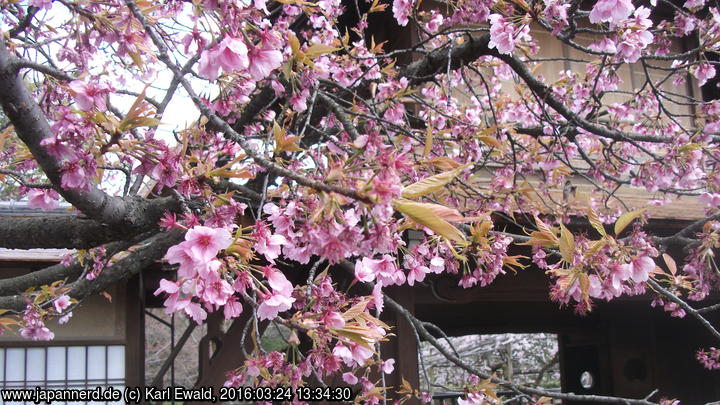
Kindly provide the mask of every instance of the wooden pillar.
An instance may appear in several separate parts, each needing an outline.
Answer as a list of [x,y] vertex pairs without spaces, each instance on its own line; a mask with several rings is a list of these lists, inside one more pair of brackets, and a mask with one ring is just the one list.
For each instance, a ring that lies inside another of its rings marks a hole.
[[130,387],[145,386],[145,332],[143,294],[141,283],[141,279],[139,275],[135,275],[127,281],[125,288],[126,292],[125,297],[126,316],[125,357],[125,384]]
[[[246,359],[240,346],[244,329],[247,323],[255,320],[252,317],[252,311],[245,309],[241,316],[235,319],[224,334],[214,336],[218,346],[214,352],[210,355],[205,366],[201,366],[201,371],[195,386],[198,387],[204,387],[211,386],[218,387],[222,386],[225,381],[227,372],[240,367]],[[253,349],[252,339],[249,332],[245,339],[245,350],[250,353]],[[263,322],[258,327],[261,334],[268,322]]]
[[[206,322],[207,330],[206,334],[201,339],[198,345],[198,357],[199,379],[211,372],[212,368],[210,363],[214,352],[218,350],[222,340],[222,327],[223,313],[220,311],[216,311],[208,314]],[[216,347],[212,347],[214,343]]]
[[[382,358],[395,358],[395,369],[393,373],[385,376],[385,385],[392,388],[388,391],[389,397],[395,399],[401,399],[395,393],[402,383],[403,377],[415,389],[419,389],[418,343],[413,329],[409,322],[401,315],[396,313],[386,306],[381,319],[393,327],[391,331],[394,335],[388,342],[384,342],[381,346]],[[415,298],[414,289],[408,286],[386,288],[384,292],[414,315]],[[418,400],[414,399],[403,403],[406,404],[420,404]]]

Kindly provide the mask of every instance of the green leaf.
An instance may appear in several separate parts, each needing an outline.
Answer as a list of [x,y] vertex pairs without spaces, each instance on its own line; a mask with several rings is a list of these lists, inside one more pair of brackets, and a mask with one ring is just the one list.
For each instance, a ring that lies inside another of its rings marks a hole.
[[438,174],[418,181],[404,188],[402,192],[402,197],[407,198],[415,198],[441,190],[445,185],[449,183],[466,168],[470,165],[466,164],[455,169]]
[[625,213],[620,216],[616,222],[614,227],[614,231],[616,236],[620,234],[633,220],[639,217],[644,213],[644,209],[640,209],[642,210],[637,210]]
[[[451,240],[462,243],[466,242],[465,235],[454,226],[440,217],[437,212],[447,212],[449,208],[436,204],[422,203],[401,199],[395,199],[394,204],[395,208],[400,212],[404,214],[416,222],[430,229],[437,234]],[[461,217],[459,212],[456,216]]]
[[141,127],[153,127],[162,124],[161,121],[154,118],[148,117],[139,117],[134,119],[124,120],[120,123],[119,130],[122,132],[136,128]]
[[572,263],[575,250],[575,243],[573,234],[560,222],[561,236],[560,234],[559,246],[562,257],[568,264]]
[[341,49],[322,44],[312,44],[305,52],[305,54],[308,58],[313,59],[324,54],[331,53]]
[[602,223],[598,216],[597,212],[591,207],[590,206],[588,213],[588,217],[589,221],[593,227],[600,235],[605,236],[606,236],[606,232]]
[[344,313],[342,314],[342,318],[347,321],[351,320],[355,318],[365,311],[366,307],[370,300],[370,298],[366,298],[362,300],[349,309]]
[[587,274],[583,272],[579,272],[577,275],[579,284],[581,291],[583,300],[588,300],[589,298],[590,281],[588,276]]

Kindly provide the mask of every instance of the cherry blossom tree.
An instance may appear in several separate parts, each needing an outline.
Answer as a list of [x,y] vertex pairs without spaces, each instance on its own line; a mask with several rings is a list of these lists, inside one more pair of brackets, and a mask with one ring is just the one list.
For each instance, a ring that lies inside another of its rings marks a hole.
[[[438,275],[450,275],[464,288],[490,285],[498,275],[533,265],[548,272],[552,299],[587,314],[598,301],[648,293],[673,316],[692,316],[720,341],[720,333],[706,315],[719,309],[698,304],[720,286],[714,251],[720,239],[720,102],[702,99],[698,85],[712,95],[720,40],[720,10],[702,0],[593,0],[460,0],[445,2],[403,0],[141,1],[30,0],[1,2],[0,101],[7,120],[0,135],[1,180],[38,209],[52,209],[62,199],[77,209],[77,215],[41,218],[0,218],[0,246],[7,248],[71,248],[83,254],[28,275],[0,281],[0,308],[6,309],[3,325],[29,339],[44,340],[54,336],[46,321],[57,317],[65,321],[75,305],[161,259],[177,267],[177,278],[159,283],[167,312],[183,313],[199,324],[217,310],[231,320],[250,310],[259,321],[273,321],[289,328],[292,353],[254,351],[226,384],[317,385],[336,374],[359,391],[358,400],[379,404],[385,397],[429,399],[415,387],[383,387],[382,374],[393,371],[393,359],[383,358],[376,345],[393,336],[378,314],[390,310],[407,319],[418,336],[471,375],[464,403],[491,403],[499,386],[526,396],[644,405],[653,401],[552,392],[493,376],[464,362],[438,340],[436,331],[383,292],[388,286],[420,284]],[[671,235],[653,235],[645,226],[649,207],[683,197],[705,203],[707,215]],[[645,206],[628,206],[617,191],[633,187],[647,191]],[[720,367],[717,347],[699,348],[697,360],[710,370]],[[422,240],[410,245],[407,229],[422,231]],[[586,184],[586,204],[579,204],[578,180]],[[577,56],[552,55],[553,46],[563,46]],[[671,248],[685,251],[684,257],[670,257]],[[177,128],[178,114],[189,123]]]

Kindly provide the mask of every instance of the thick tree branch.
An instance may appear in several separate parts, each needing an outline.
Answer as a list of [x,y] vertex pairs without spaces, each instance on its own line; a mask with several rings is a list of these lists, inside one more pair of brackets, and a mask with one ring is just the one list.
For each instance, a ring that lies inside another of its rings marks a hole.
[[179,209],[179,204],[172,199],[147,200],[138,198],[121,198],[108,195],[93,184],[88,191],[68,190],[61,188],[61,179],[62,173],[60,164],[41,144],[42,140],[53,136],[49,123],[18,74],[18,68],[15,64],[15,59],[9,52],[4,41],[0,41],[0,102],[4,111],[12,123],[19,138],[25,143],[48,178],[65,199],[90,217],[111,225],[118,225],[125,230],[139,228],[143,230],[153,227],[164,211]]
[[131,237],[126,231],[113,228],[96,220],[70,215],[62,216],[28,217],[14,217],[6,216],[0,217],[0,247],[14,249],[52,248],[89,249],[110,242]]
[[[103,291],[112,285],[136,274],[165,255],[167,249],[181,241],[184,233],[178,229],[170,232],[157,234],[143,241],[140,246],[135,249],[124,258],[105,268],[95,280],[81,279],[70,285],[70,291],[66,294],[80,301],[86,297]],[[27,301],[20,295],[0,297],[0,308],[19,312],[25,309]]]
[[[73,281],[82,274],[83,267],[76,259],[66,266],[60,263],[30,273],[15,277],[0,280],[0,297],[19,294],[32,287],[47,285],[59,280]],[[146,234],[137,236],[131,240],[126,241],[114,242],[107,245],[105,255],[109,258],[152,235]]]

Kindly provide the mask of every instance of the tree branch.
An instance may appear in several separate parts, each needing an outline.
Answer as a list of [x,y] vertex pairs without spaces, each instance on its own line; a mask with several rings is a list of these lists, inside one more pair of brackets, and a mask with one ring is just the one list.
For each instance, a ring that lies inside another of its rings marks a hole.
[[[50,284],[58,280],[64,280],[72,281],[81,275],[84,267],[75,259],[67,266],[60,263],[30,273],[15,277],[0,280],[0,297],[19,294],[32,287]],[[106,257],[111,257],[150,236],[151,235],[145,234],[132,239],[125,241],[111,243],[106,246]]]
[[[95,280],[81,279],[71,285],[68,295],[80,301],[86,297],[103,291],[113,284],[137,274],[143,269],[164,256],[168,248],[176,244],[182,240],[184,232],[176,230],[170,232],[157,234],[143,241],[140,246],[133,250],[125,257],[105,268]],[[0,297],[0,308],[7,309],[18,312],[23,311],[27,305],[23,296],[19,295]]]
[[697,310],[693,308],[683,300],[678,297],[673,293],[664,288],[653,279],[649,279],[647,282],[652,288],[665,297],[680,306],[687,313],[698,320],[720,343],[720,332],[705,318]]
[[208,119],[209,123],[235,142],[240,145],[244,152],[260,166],[269,171],[293,180],[299,184],[320,191],[336,193],[367,203],[373,203],[368,197],[354,190],[340,187],[321,181],[313,180],[285,168],[269,160],[260,154],[249,144],[245,138],[235,131],[231,125],[217,115],[201,100],[176,64],[170,59],[166,46],[149,24],[144,16],[132,0],[126,0],[126,4],[130,9],[135,17],[140,21],[148,35],[152,40],[158,50],[158,59],[164,63],[172,72],[174,76],[184,88],[196,106]]
[[164,211],[179,209],[179,204],[171,198],[152,200],[152,201],[139,198],[121,198],[108,195],[93,184],[88,191],[66,190],[61,187],[62,170],[59,162],[41,144],[42,140],[53,136],[49,125],[43,113],[19,76],[13,57],[9,52],[4,41],[0,41],[0,102],[4,111],[12,123],[18,136],[26,145],[47,177],[64,198],[87,215],[110,225],[118,225],[125,229],[140,228],[144,230],[153,227]]
[[410,312],[387,295],[385,295],[384,302],[397,313],[402,316],[410,323],[415,326],[421,338],[428,342],[439,351],[445,357],[454,364],[466,371],[484,379],[490,379],[493,383],[498,384],[528,395],[542,396],[564,400],[596,402],[617,404],[634,405],[654,405],[657,404],[643,399],[632,399],[595,395],[580,395],[572,393],[560,393],[526,386],[495,377],[473,367],[467,364],[443,346],[426,330],[421,321],[414,317]]
[[140,232],[131,233],[111,227],[96,220],[70,215],[62,215],[60,216],[28,217],[12,217],[6,216],[0,217],[0,247],[14,249],[51,248],[88,249],[110,242],[128,238],[134,236]]
[[8,32],[10,38],[14,38],[21,33],[28,27],[29,27],[35,15],[39,10],[39,8],[34,6],[29,6],[27,9],[27,13],[24,19],[22,20],[14,27]]
[[673,139],[641,134],[627,133],[592,123],[573,112],[552,95],[552,90],[535,77],[525,63],[510,55],[501,54],[495,49],[489,48],[490,34],[485,34],[478,37],[467,35],[463,44],[454,46],[450,49],[446,48],[439,48],[431,52],[424,58],[410,64],[400,73],[401,76],[408,77],[411,85],[415,85],[432,80],[439,74],[445,73],[446,68],[456,69],[472,62],[483,56],[492,56],[506,63],[542,101],[546,103],[571,123],[596,135],[618,141],[648,142],[657,143],[674,143]]
[[[384,304],[407,320],[423,340],[428,342],[434,347],[448,360],[462,369],[483,379],[490,379],[493,383],[498,384],[528,395],[543,396],[565,400],[632,405],[656,405],[658,404],[641,399],[632,399],[595,395],[580,395],[572,393],[560,393],[526,386],[492,376],[465,363],[456,355],[437,341],[434,336],[427,331],[423,322],[418,319],[405,308],[384,293]],[[347,261],[343,261],[337,265],[343,272],[354,277],[354,265]],[[375,283],[368,283],[358,282],[357,285],[368,292],[372,291]]]

